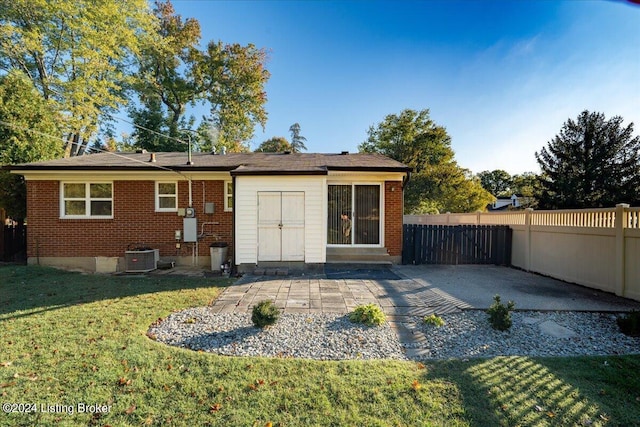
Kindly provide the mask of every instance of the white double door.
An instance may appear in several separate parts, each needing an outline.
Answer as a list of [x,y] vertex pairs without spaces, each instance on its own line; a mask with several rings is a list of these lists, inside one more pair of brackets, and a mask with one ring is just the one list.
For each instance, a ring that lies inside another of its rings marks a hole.
[[305,192],[289,192],[269,191],[267,192],[258,192],[258,261],[304,261],[305,257],[304,251],[305,243],[304,235],[305,201]]

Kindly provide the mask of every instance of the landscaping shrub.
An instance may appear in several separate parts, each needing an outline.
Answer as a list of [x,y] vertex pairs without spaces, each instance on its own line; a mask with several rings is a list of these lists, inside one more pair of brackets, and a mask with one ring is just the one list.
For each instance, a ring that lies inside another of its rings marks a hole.
[[499,295],[494,295],[494,302],[487,311],[489,315],[489,321],[492,327],[497,330],[504,331],[508,330],[512,325],[511,312],[514,309],[515,305],[513,301],[509,301],[506,306],[502,304]]
[[435,314],[431,314],[430,316],[425,316],[424,319],[424,323],[438,327],[444,326],[445,325],[445,321],[439,316]]
[[640,311],[635,310],[628,313],[623,316],[618,317],[616,320],[621,332],[629,336],[636,337],[640,336]]
[[367,304],[365,305],[361,305],[356,307],[354,311],[349,314],[349,318],[351,322],[358,323],[362,323],[369,326],[378,326],[384,323],[386,319],[386,317],[384,313],[380,307],[374,304]]
[[253,307],[251,319],[255,326],[262,328],[271,325],[275,324],[279,318],[280,314],[280,310],[274,305],[272,301],[268,300],[263,300]]

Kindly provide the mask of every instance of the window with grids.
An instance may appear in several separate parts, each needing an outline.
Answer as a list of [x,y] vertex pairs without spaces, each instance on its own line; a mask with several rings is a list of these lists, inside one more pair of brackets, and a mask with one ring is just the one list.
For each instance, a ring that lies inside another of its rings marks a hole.
[[227,211],[232,211],[233,209],[233,182],[231,181],[226,181],[224,182],[225,188],[224,194],[225,198],[224,205],[224,210]]
[[173,212],[177,211],[178,203],[178,199],[177,182],[156,182],[156,211],[163,212]]
[[62,200],[61,207],[61,218],[113,218],[113,184],[104,182],[88,183],[76,183],[64,182],[60,185],[62,186],[61,195]]

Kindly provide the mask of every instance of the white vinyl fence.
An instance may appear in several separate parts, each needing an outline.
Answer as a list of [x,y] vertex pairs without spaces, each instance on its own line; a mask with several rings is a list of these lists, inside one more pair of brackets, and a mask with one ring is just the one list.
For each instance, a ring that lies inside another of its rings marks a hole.
[[509,225],[513,230],[512,253],[512,265],[519,268],[605,291],[640,301],[640,208],[619,203],[615,208],[573,210],[538,211],[532,210],[484,213],[427,215],[405,215],[404,224],[439,224],[443,225],[474,224]]

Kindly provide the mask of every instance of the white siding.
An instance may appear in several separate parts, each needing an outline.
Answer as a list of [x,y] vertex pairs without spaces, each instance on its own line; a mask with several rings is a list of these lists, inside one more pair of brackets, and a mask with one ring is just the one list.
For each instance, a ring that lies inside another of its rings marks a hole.
[[300,191],[305,193],[305,232],[305,263],[325,263],[326,256],[326,176],[236,176],[235,233],[236,264],[256,264],[258,259],[257,248],[258,240],[257,195],[258,191]]

